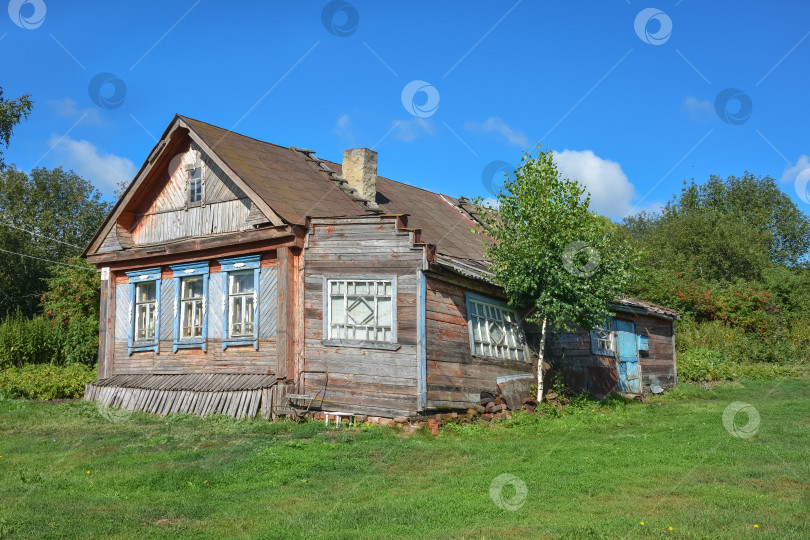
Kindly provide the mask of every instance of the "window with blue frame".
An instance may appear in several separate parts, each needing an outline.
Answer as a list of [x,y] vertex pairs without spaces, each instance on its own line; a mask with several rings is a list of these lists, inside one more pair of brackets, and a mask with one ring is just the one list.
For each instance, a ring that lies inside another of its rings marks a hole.
[[259,315],[258,294],[260,271],[260,255],[219,260],[223,277],[224,308],[223,313],[223,350],[229,346],[252,344],[258,350]]
[[209,265],[207,261],[202,263],[193,263],[170,266],[173,271],[175,298],[174,342],[173,347],[175,352],[180,348],[201,348],[206,351],[208,282]]
[[590,332],[591,340],[591,349],[593,354],[608,356],[615,356],[616,352],[615,333],[613,329],[613,321],[609,318],[604,325],[595,326]]
[[152,350],[157,354],[159,350],[160,304],[160,280],[161,274],[159,268],[127,272],[130,285],[130,326],[128,332],[128,354],[132,354],[132,352]]

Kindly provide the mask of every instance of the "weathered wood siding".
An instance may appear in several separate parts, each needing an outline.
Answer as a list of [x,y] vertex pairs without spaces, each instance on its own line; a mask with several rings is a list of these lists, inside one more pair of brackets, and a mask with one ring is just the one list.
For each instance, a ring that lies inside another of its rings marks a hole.
[[575,326],[574,331],[559,333],[554,331],[550,332],[546,350],[548,358],[547,362],[552,365],[552,370],[562,369],[564,377],[565,384],[576,391],[585,391],[595,395],[604,395],[612,391],[616,391],[618,386],[618,379],[617,362],[615,358],[606,356],[591,354],[591,346],[590,333],[580,328]]
[[161,341],[159,355],[151,351],[141,352],[133,352],[131,356],[127,354],[127,343],[116,342],[113,370],[114,375],[148,373],[179,374],[186,373],[234,373],[273,374],[275,369],[275,339],[260,340],[259,349],[255,350],[252,344],[238,347],[231,346],[222,352],[221,340],[212,340],[208,339],[208,352],[203,352],[199,349],[179,349],[176,354],[172,352],[172,341]]
[[[466,306],[466,291],[478,286],[473,281],[463,286],[428,277],[427,281],[426,302],[426,342],[427,408],[432,409],[440,407],[465,408],[478,403],[482,391],[498,391],[496,377],[532,372],[532,363],[473,356],[470,342]],[[477,288],[472,291],[484,295],[492,295],[492,290]]]
[[174,281],[171,273],[164,268],[161,284],[159,355],[151,351],[127,353],[129,331],[131,323],[130,284],[126,282],[115,284],[114,347],[111,375],[142,373],[191,373],[200,372],[268,374],[276,371],[276,314],[279,302],[277,291],[277,267],[266,265],[261,268],[259,287],[259,350],[254,350],[253,346],[230,346],[222,352],[224,298],[223,293],[223,275],[218,270],[209,274],[208,299],[206,306],[208,313],[208,335],[206,353],[200,349],[183,349],[173,352],[174,318],[179,311],[175,303]]
[[[143,211],[137,213],[131,240],[137,245],[161,243],[181,238],[195,237],[247,230],[251,227],[247,221],[251,211],[251,201],[200,148],[193,144],[189,149],[172,160],[160,191]],[[204,205],[188,206],[188,184],[186,167],[190,164],[203,165]],[[105,249],[114,249],[113,239]]]
[[657,384],[665,388],[676,384],[676,369],[672,322],[666,319],[642,315],[637,315],[634,319],[637,335],[648,335],[650,351],[647,355],[643,350],[639,356],[639,361],[642,379],[642,387],[645,392],[649,391],[650,384]]
[[[390,416],[412,415],[417,413],[417,273],[424,265],[424,247],[413,245],[414,232],[397,229],[397,219],[390,216],[335,220],[313,220],[308,246],[304,253],[304,324],[305,340],[303,370],[328,370],[328,385],[323,406],[325,410],[344,411]],[[324,345],[324,278],[381,278],[392,277],[396,280],[396,318],[398,351]],[[304,390],[310,393],[317,391],[322,378],[310,376]]]
[[[555,332],[549,340],[547,351],[551,363],[562,367],[566,384],[575,389],[589,392],[596,395],[603,395],[618,389],[617,362],[615,358],[592,354],[591,347],[590,333],[576,326],[572,332],[560,333]],[[667,388],[676,384],[676,369],[673,342],[672,323],[668,319],[646,315],[623,312],[618,312],[616,318],[634,322],[636,335],[648,336],[649,352],[639,351],[639,365],[643,393],[649,392],[651,383]]]

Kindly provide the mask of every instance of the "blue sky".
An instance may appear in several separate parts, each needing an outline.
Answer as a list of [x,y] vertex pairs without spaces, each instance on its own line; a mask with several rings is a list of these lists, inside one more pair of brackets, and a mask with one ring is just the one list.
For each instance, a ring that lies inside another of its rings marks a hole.
[[17,129],[5,159],[24,170],[37,166],[73,168],[110,196],[117,181],[130,180],[176,112],[277,144],[315,149],[322,158],[340,161],[344,148],[372,147],[379,152],[379,174],[453,196],[488,196],[489,172],[516,162],[539,142],[557,153],[561,169],[589,186],[595,209],[617,220],[638,209],[653,209],[670,199],[685,179],[753,173],[773,176],[805,212],[810,211],[808,184],[810,177],[810,108],[807,97],[810,74],[810,2],[798,0],[765,2],[662,0],[653,4],[636,0],[383,2],[366,0],[346,2],[216,2],[212,0],[174,0],[130,2],[10,0],[7,16],[0,16],[0,83],[7,99],[29,92],[37,103],[32,117]]

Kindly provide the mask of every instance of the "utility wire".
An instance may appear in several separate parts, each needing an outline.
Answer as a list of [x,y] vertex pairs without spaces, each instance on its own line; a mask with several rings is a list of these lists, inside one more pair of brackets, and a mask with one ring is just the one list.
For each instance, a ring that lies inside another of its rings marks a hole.
[[91,269],[71,264],[33,256],[15,252],[3,249],[0,248],[0,252],[4,252],[20,256],[34,259],[59,265],[81,269],[84,269],[90,271],[95,271],[95,269]]
[[9,223],[0,221],[0,225],[2,225],[16,229],[27,233],[33,235],[48,239],[65,245],[79,249],[84,249],[83,247],[56,239],[33,231],[12,225]]

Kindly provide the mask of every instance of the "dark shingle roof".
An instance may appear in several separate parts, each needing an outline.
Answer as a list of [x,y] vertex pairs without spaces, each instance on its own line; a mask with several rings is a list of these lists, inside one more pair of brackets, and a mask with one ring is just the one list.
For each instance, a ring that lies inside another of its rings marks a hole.
[[346,216],[366,214],[361,208],[344,194],[335,184],[313,169],[298,152],[288,148],[261,141],[202,122],[185,117],[181,117],[216,154],[283,219],[291,224],[303,225],[308,216]]
[[632,297],[620,297],[615,300],[615,307],[620,310],[624,307],[644,312],[651,315],[658,316],[675,320],[680,320],[680,316],[677,310],[658,305],[647,301]]
[[[261,141],[196,120],[181,117],[198,136],[255,192],[282,218],[289,223],[303,225],[308,217],[336,217],[366,215],[368,211],[341,189],[335,181],[305,158],[313,152],[304,152]],[[472,232],[475,223],[466,212],[460,208],[457,199],[378,176],[376,202],[381,212],[392,214],[409,214],[408,227],[424,229],[422,236],[425,242],[435,245],[438,253],[461,259],[480,261],[485,260],[485,251],[482,245],[483,237]],[[319,160],[338,175],[342,175],[342,165],[330,161]]]

